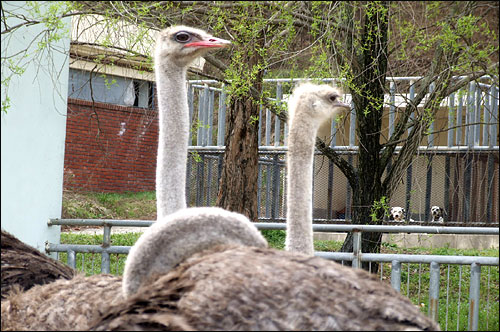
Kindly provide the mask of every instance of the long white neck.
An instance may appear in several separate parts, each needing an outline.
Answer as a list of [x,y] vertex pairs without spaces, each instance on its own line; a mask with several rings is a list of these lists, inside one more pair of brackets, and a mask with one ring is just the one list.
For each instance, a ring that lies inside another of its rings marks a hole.
[[185,187],[186,183],[186,168],[189,131],[189,113],[187,101],[186,82],[186,68],[178,66],[168,61],[155,61],[155,70],[159,108],[159,130],[156,178],[157,220],[163,219],[166,215],[186,207]]
[[310,255],[314,255],[312,223],[312,189],[313,163],[315,140],[318,129],[316,124],[306,121],[302,121],[295,118],[291,121],[288,142],[287,167],[287,218],[286,251],[298,252]]

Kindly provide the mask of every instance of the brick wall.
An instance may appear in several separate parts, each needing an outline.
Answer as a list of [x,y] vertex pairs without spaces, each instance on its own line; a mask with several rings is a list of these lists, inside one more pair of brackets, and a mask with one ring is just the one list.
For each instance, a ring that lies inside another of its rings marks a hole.
[[69,98],[66,131],[64,175],[64,188],[88,191],[106,192],[143,191],[154,191],[158,133],[158,119],[156,110],[120,106]]

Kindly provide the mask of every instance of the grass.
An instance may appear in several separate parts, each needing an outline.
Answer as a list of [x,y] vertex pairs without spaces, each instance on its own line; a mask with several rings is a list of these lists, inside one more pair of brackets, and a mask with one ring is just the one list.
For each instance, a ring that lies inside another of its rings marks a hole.
[[[155,192],[118,194],[110,193],[65,193],[63,199],[63,218],[77,218],[90,219],[94,218],[113,219],[135,219],[152,220],[156,219]],[[468,330],[470,266],[444,265],[440,267],[439,323],[442,330]],[[484,266],[481,270],[481,284],[479,322],[478,330],[499,330],[499,268]],[[404,263],[401,267],[401,293],[409,297],[415,305],[419,305],[424,313],[428,314],[429,272],[429,264],[408,264]],[[402,248],[390,243],[382,243],[381,253],[418,254],[468,256],[499,256],[499,249],[477,250],[473,249],[435,248],[418,247],[412,248]],[[78,254],[76,262],[78,270],[83,271],[88,275],[100,273],[101,258],[99,254]],[[102,235],[89,235],[65,232],[61,234],[61,243],[98,245],[102,243]],[[284,250],[285,230],[261,230],[271,248]],[[112,245],[132,246],[142,233],[132,233],[116,234],[112,233],[111,238]],[[125,263],[126,255],[110,255],[112,274],[122,275]],[[333,241],[315,241],[315,251],[339,251],[343,242]],[[384,263],[379,269],[378,276],[383,282],[390,283],[390,263]],[[60,253],[59,259],[67,263],[67,253]]]

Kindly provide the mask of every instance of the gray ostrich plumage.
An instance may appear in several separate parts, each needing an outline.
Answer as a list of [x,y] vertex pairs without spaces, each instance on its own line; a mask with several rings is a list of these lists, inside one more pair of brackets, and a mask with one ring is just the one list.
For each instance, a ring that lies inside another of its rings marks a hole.
[[287,162],[287,223],[286,246],[287,251],[304,253],[312,256],[314,253],[312,223],[312,188],[314,151],[317,133],[321,124],[344,111],[350,109],[349,105],[343,103],[340,99],[341,92],[329,85],[319,85],[303,82],[296,86],[293,93],[290,97],[288,105],[289,117],[289,128]]
[[22,291],[26,291],[36,285],[41,285],[50,283],[59,279],[70,279],[78,273],[70,267],[42,253],[36,249],[24,243],[14,236],[2,229],[1,232],[1,296],[2,301],[12,289],[16,287]]

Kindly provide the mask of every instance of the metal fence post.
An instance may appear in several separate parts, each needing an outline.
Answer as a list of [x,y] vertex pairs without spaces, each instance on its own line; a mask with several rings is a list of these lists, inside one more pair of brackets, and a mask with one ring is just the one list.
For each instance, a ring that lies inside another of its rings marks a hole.
[[71,250],[68,250],[67,253],[67,265],[68,265],[74,269],[76,269],[76,255],[75,251]]
[[361,268],[361,242],[362,232],[359,230],[353,230],[353,252],[354,258],[352,262],[352,267],[355,268]]
[[476,263],[472,263],[471,266],[470,289],[469,300],[469,312],[468,331],[478,331],[479,310],[480,290],[480,286],[481,266]]
[[[107,251],[103,251],[101,255],[101,273],[110,273],[110,259],[109,254]],[[110,231],[111,227],[107,225],[104,225],[103,232],[103,241],[102,246],[104,249],[109,248],[111,244],[110,235]]]
[[401,262],[396,260],[392,260],[391,275],[391,284],[392,288],[400,292],[401,282]]
[[429,297],[429,312],[428,314],[430,318],[437,322],[438,320],[438,310],[439,292],[439,288],[440,268],[439,264],[435,262],[431,262],[430,267],[430,274]]

